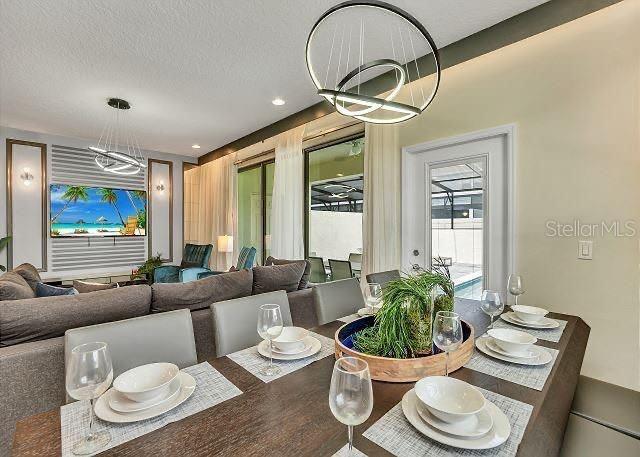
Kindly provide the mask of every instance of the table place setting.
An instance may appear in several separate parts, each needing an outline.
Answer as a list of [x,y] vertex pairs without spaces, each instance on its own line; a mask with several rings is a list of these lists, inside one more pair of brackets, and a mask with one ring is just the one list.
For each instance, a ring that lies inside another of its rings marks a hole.
[[[315,361],[333,354],[335,350],[333,340],[300,327],[283,325],[281,311],[278,305],[267,304],[260,307],[257,327],[258,333],[263,339],[258,345],[241,350],[226,356],[264,382],[269,382],[306,366]],[[268,364],[264,362],[268,359]]]
[[70,396],[78,401],[60,407],[61,435],[61,448],[63,457],[74,455],[91,455],[111,448],[211,407],[243,393],[237,387],[206,362],[180,370],[177,365],[170,363],[152,363],[132,368],[116,377],[111,388],[113,370],[106,343],[88,343],[72,349],[66,380],[66,388]]
[[533,409],[531,405],[476,387],[454,378],[438,376],[424,378],[416,383],[415,387],[407,392],[400,403],[396,405],[364,432],[363,436],[398,457],[410,457],[418,455],[457,456],[465,456],[488,455],[500,457],[515,456]]
[[512,328],[515,326],[518,328],[526,328],[528,333],[530,333],[539,339],[556,343],[559,342],[566,327],[568,321],[557,319],[552,319],[545,316],[549,312],[542,308],[527,306],[515,305],[511,307],[513,311],[502,313],[499,320],[494,323],[494,328]]

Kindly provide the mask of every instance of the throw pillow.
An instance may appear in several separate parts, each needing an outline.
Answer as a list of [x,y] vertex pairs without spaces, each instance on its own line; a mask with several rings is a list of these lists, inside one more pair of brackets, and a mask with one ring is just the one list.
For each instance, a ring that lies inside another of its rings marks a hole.
[[283,290],[287,292],[298,290],[299,284],[305,269],[304,263],[299,262],[295,262],[281,265],[259,266],[253,268],[253,294],[260,294],[279,290]]
[[32,265],[28,263],[24,263],[13,269],[13,272],[18,273],[29,285],[35,293],[37,284],[43,282],[36,268]]
[[96,283],[86,282],[74,280],[73,283],[73,288],[77,290],[80,293],[85,293],[92,292],[100,290],[106,290],[114,288],[117,286],[117,283]]
[[277,259],[271,256],[269,256],[266,261],[266,266],[273,265],[283,265],[293,263],[304,263],[305,266],[303,274],[298,286],[298,290],[306,289],[308,286],[311,269],[311,265],[310,261],[306,260],[293,260]]
[[187,308],[193,311],[207,308],[213,303],[251,295],[253,278],[251,269],[242,271],[221,273],[186,283],[153,283],[152,288],[152,312],[160,312]]
[[8,272],[0,276],[0,301],[7,300],[15,300],[31,298],[35,298],[36,296],[34,291],[20,274],[13,272]]
[[78,291],[74,288],[70,288],[60,287],[49,285],[39,282],[36,287],[36,297],[47,297],[67,295],[77,295]]

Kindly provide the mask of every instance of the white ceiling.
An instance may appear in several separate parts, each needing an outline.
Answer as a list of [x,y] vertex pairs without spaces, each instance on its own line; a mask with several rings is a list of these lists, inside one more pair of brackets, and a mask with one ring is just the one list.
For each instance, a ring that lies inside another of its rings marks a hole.
[[[139,143],[147,149],[197,156],[216,148],[320,101],[305,67],[304,48],[308,32],[318,17],[338,0],[0,0],[0,15],[3,19],[0,31],[0,124],[9,127],[83,138],[99,137],[109,109],[105,99],[113,96],[127,99],[133,106],[130,115]],[[410,13],[426,26],[440,48],[548,0],[390,0]],[[278,108],[270,103],[277,96],[284,98],[287,104]],[[202,150],[191,149],[192,143],[200,143]]]

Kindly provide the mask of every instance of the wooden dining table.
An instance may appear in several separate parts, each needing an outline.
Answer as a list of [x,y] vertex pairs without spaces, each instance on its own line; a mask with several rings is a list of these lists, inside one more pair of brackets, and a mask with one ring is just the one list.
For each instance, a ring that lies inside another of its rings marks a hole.
[[[227,357],[208,360],[211,364],[244,393],[222,403],[101,453],[107,456],[261,456],[268,455],[291,456],[331,456],[347,442],[347,427],[336,420],[330,410],[328,400],[334,357],[328,356],[266,384]],[[518,450],[517,456],[555,456],[559,453],[586,347],[590,329],[579,317],[552,313],[550,317],[566,320],[567,324],[561,339],[556,343],[539,340],[538,344],[560,351],[542,392],[462,367],[450,375],[474,385],[532,405],[533,410]],[[13,456],[55,456],[61,454],[60,408],[18,421],[13,444]],[[374,407],[370,418],[354,430],[354,446],[368,456],[387,456],[392,455],[361,434],[398,403],[414,383],[390,383],[373,381]],[[483,334],[490,321],[478,308],[477,302],[469,300],[456,300],[456,310],[475,327],[476,336]],[[331,338],[344,322],[336,321],[317,327],[313,331]]]

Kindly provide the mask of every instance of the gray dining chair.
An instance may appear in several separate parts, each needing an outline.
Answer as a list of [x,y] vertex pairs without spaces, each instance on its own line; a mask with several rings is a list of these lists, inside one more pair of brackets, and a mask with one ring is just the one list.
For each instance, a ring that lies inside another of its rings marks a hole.
[[311,265],[309,281],[313,283],[322,283],[326,282],[326,273],[323,259],[320,257],[310,256],[306,259],[308,259]]
[[320,325],[334,321],[339,318],[353,314],[359,309],[365,306],[363,295],[360,288],[360,284],[358,280],[354,278],[349,278],[316,285],[313,289],[315,310]]
[[331,280],[334,281],[344,279],[353,278],[353,273],[350,261],[341,260],[329,259],[329,263],[331,272]]
[[380,284],[383,290],[386,284],[394,280],[402,278],[401,277],[399,270],[390,270],[381,272],[373,273],[366,275],[367,283],[376,283]]
[[168,362],[173,363],[182,368],[197,364],[197,359],[195,341],[190,311],[185,309],[154,314],[118,321],[66,330],[64,338],[65,360],[65,368],[68,364],[69,356],[73,348],[79,345],[91,342],[103,342],[107,343],[113,366],[114,378],[126,371],[137,366],[157,362]]
[[261,339],[257,332],[257,322],[260,306],[266,304],[275,304],[280,305],[284,326],[291,326],[292,322],[288,299],[286,292],[281,290],[214,303],[210,306],[212,314],[214,338],[217,358],[256,345]]

